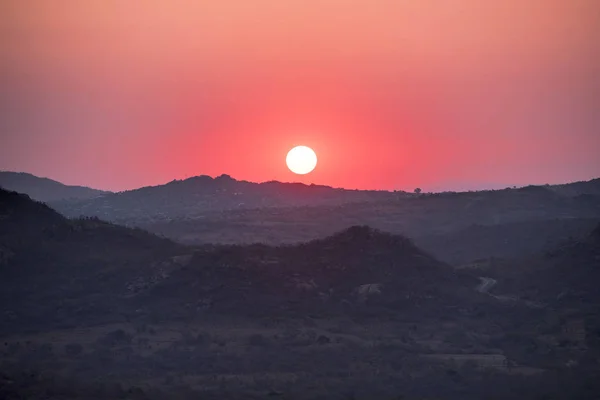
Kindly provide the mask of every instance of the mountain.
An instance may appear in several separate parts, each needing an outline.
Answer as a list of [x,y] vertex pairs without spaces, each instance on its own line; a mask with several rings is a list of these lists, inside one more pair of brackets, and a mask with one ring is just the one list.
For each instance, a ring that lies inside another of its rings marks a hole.
[[202,217],[207,213],[235,209],[246,209],[288,206],[300,206],[310,204],[340,204],[350,202],[391,199],[399,198],[400,194],[383,191],[366,191],[338,189],[326,186],[274,182],[256,183],[235,180],[226,174],[215,178],[207,176],[199,176],[183,180],[176,180],[164,185],[142,188],[103,196],[99,198],[80,201],[65,201],[52,203],[58,211],[69,216],[96,216],[113,221],[132,220],[140,221],[156,219],[187,218]]
[[0,171],[0,187],[9,190],[13,190],[22,193],[26,193],[34,199],[39,201],[48,202],[70,199],[91,199],[106,194],[107,192],[80,186],[71,186],[46,178],[39,177],[26,173],[21,173],[5,171]]

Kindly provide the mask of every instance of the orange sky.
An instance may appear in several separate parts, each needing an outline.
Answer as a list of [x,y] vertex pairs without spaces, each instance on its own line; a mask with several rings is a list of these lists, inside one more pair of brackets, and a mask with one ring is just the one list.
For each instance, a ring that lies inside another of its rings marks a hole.
[[[217,175],[224,173],[249,181],[291,180],[355,188],[408,189],[420,186],[426,190],[455,189],[588,179],[600,175],[600,115],[594,105],[600,103],[600,57],[597,42],[600,32],[600,2],[593,0],[413,0],[189,0],[82,0],[5,0],[0,3],[0,97],[0,169],[25,171],[70,183],[119,190],[202,174]],[[320,163],[313,173],[299,178],[285,169],[285,152],[298,143],[314,147]]]

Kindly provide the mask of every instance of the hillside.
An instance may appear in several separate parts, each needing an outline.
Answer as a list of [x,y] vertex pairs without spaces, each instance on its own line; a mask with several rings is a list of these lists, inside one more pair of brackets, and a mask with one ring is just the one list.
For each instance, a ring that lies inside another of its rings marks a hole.
[[30,327],[61,324],[76,316],[84,320],[95,317],[82,311],[87,307],[110,310],[117,300],[117,293],[112,291],[115,285],[122,288],[124,279],[144,273],[157,263],[177,254],[181,246],[138,229],[129,229],[94,219],[82,219],[68,220],[42,203],[35,202],[25,195],[0,189],[0,293],[0,326],[4,329],[29,329]]
[[429,194],[417,196],[412,193],[339,189],[326,186],[276,182],[255,183],[235,180],[226,174],[215,178],[199,176],[183,180],[176,180],[164,185],[147,187],[86,200],[55,201],[51,205],[66,216],[76,217],[82,215],[99,217],[107,220],[146,226],[156,223],[212,217],[224,211],[241,212],[271,208],[322,207],[328,208],[359,203],[413,207],[415,198],[426,208],[435,207],[442,213],[448,210],[472,213],[499,208],[511,214],[503,216],[482,215],[486,220],[492,217],[492,223],[505,222],[555,214],[566,217],[581,216],[580,206],[589,211],[599,212],[598,180],[553,186],[531,186],[515,189],[457,193],[453,192]]
[[589,195],[600,196],[600,178],[596,178],[589,181],[582,181],[565,184],[554,185],[550,186],[552,190],[562,195],[573,196],[585,195]]
[[[215,311],[246,315],[269,312],[297,312],[308,309],[325,312],[343,312],[344,304],[354,304],[369,300],[370,294],[359,292],[370,287],[380,307],[397,307],[431,303],[458,304],[466,292],[468,298],[477,295],[472,289],[478,282],[467,275],[462,275],[418,249],[406,238],[377,231],[367,227],[353,227],[326,238],[295,246],[271,247],[262,245],[244,246],[205,246],[197,249],[187,248],[137,229],[124,228],[96,219],[67,220],[46,206],[14,192],[0,191],[2,270],[2,298],[7,306],[9,297],[13,306],[2,313],[27,326],[37,326],[50,322],[48,311],[59,304],[65,319],[54,322],[62,323],[78,318],[81,322],[114,318],[113,307],[119,307],[123,316],[135,308],[137,317],[153,315],[168,315],[171,319],[184,317],[185,304],[208,302]],[[65,298],[73,299],[65,304]]]
[[233,210],[206,213],[201,217],[163,218],[159,216],[124,220],[127,224],[139,226],[150,231],[190,245],[206,243],[243,244],[258,242],[272,245],[299,243],[318,237],[325,237],[352,225],[367,225],[384,231],[411,237],[422,247],[444,261],[454,264],[461,264],[485,257],[516,257],[533,254],[556,243],[585,234],[600,220],[600,200],[591,195],[563,196],[546,187],[530,187],[526,188],[479,192],[429,194],[388,200],[330,205]]
[[469,275],[463,274],[440,262],[418,248],[409,240],[401,236],[381,232],[368,227],[354,226],[326,238],[292,246],[272,247],[261,245],[239,246],[221,246],[197,251],[185,269],[177,270],[166,280],[141,297],[140,307],[150,304],[173,304],[172,309],[184,310],[183,303],[201,304],[211,310],[242,315],[268,314],[273,315],[302,312],[323,313],[352,313],[361,309],[360,304],[385,309],[404,310],[408,312],[417,305],[423,313],[430,311],[437,313],[434,307],[467,304],[480,296],[472,290],[479,282]]
[[600,222],[600,218],[574,218],[521,221],[510,223],[491,225],[483,225],[475,224],[452,233],[427,235],[420,236],[415,239],[416,243],[439,259],[458,266],[482,259],[495,258],[513,259],[531,256],[550,249],[563,242],[585,237]]
[[493,269],[488,272],[498,279],[503,290],[519,293],[524,297],[540,300],[555,307],[573,307],[577,309],[593,309],[600,306],[600,298],[598,288],[600,280],[600,223],[584,237],[568,240],[534,256],[518,259],[513,262],[498,268]]
[[372,200],[395,199],[401,194],[382,191],[365,191],[340,189],[324,186],[276,182],[255,183],[236,180],[225,174],[215,178],[207,176],[200,176],[182,180],[176,180],[166,184],[107,195],[100,198],[82,201],[66,201],[52,203],[57,210],[68,216],[95,216],[114,221],[140,221],[157,219],[162,220],[174,218],[189,218],[202,217],[207,213],[227,210],[240,209],[327,204],[336,204]]
[[91,199],[106,194],[107,192],[86,187],[78,186],[71,186],[46,178],[39,177],[26,173],[21,173],[5,171],[0,171],[0,187],[5,189],[27,194],[32,198],[39,201],[46,202],[65,200],[69,199],[74,200]]
[[[182,246],[140,230],[122,227],[93,218],[69,220],[25,195],[0,190],[0,245],[3,255],[0,270],[0,398],[155,399],[206,399],[273,398],[305,399],[438,398],[451,399],[486,398],[492,386],[498,398],[595,398],[598,354],[593,325],[583,328],[590,333],[583,341],[568,330],[595,312],[573,313],[574,302],[540,307],[533,303],[549,297],[534,297],[530,302],[510,300],[481,290],[479,271],[455,269],[427,254],[406,237],[362,226],[346,228],[324,238],[293,245],[222,245]],[[594,259],[596,253],[564,248],[566,261]],[[544,294],[546,281],[530,280],[540,291],[523,294]],[[497,290],[510,290],[510,280],[498,278]],[[586,273],[577,274],[569,286],[593,276]],[[559,287],[563,280],[551,279]]]

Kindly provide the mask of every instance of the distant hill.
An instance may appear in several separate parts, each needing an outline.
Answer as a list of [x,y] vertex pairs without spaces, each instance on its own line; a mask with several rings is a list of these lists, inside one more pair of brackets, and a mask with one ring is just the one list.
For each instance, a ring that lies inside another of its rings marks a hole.
[[163,234],[175,240],[191,244],[206,243],[248,243],[259,242],[272,244],[300,242],[331,234],[350,225],[365,224],[390,232],[403,233],[415,238],[427,235],[445,234],[477,225],[500,225],[535,220],[585,218],[600,218],[600,196],[583,193],[586,189],[593,193],[596,181],[590,181],[589,185],[580,182],[574,196],[562,190],[557,192],[552,186],[530,186],[522,188],[491,191],[432,193],[418,195],[402,192],[347,190],[323,186],[276,182],[258,183],[239,181],[225,175],[215,178],[202,176],[152,187],[147,187],[87,200],[51,202],[52,206],[67,217],[93,216],[122,224],[141,227],[155,233]]
[[589,195],[600,196],[600,178],[596,178],[588,181],[582,181],[565,184],[555,185],[551,185],[550,188],[556,192],[562,195],[574,196],[585,195]]
[[107,192],[80,186],[71,186],[46,178],[37,177],[31,174],[5,171],[0,171],[0,187],[6,189],[28,194],[32,198],[39,201],[48,202],[69,199],[89,199],[97,197],[107,193]]
[[352,225],[367,225],[384,231],[409,236],[421,247],[429,251],[441,260],[454,264],[460,264],[484,257],[513,257],[536,253],[548,245],[587,233],[600,218],[600,198],[593,195],[564,196],[543,185],[523,188],[494,191],[411,195],[389,199],[330,205],[230,210],[226,212],[206,212],[202,216],[164,217],[148,215],[143,218],[124,219],[127,224],[135,225],[180,242],[193,245],[205,243],[245,244],[258,242],[268,244],[291,244],[327,236]]
[[183,180],[176,180],[163,185],[142,188],[108,195],[98,198],[80,201],[68,201],[56,202],[52,205],[62,213],[68,216],[96,216],[110,220],[124,220],[128,219],[143,220],[155,218],[166,219],[183,217],[187,218],[202,217],[208,212],[217,212],[226,210],[328,204],[341,204],[351,202],[394,199],[407,194],[403,192],[371,191],[338,189],[326,186],[276,182],[257,183],[235,180],[226,174],[215,178],[208,176],[199,176]]

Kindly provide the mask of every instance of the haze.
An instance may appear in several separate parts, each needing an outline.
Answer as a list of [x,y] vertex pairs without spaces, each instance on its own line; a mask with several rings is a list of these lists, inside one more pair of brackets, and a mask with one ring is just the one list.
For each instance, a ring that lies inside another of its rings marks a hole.
[[[599,117],[593,105],[600,103],[599,58],[597,48],[600,4],[593,0],[418,1],[256,0],[122,2],[98,0],[52,2],[8,0],[0,4],[0,48],[2,91],[0,99],[0,169],[25,171],[71,183],[118,191],[195,175],[227,173],[248,181],[291,180],[351,188],[410,189],[419,186],[432,190],[478,188],[535,183],[555,183],[593,178],[600,170],[596,149],[600,148]],[[298,143],[312,146],[319,156],[319,169],[304,177],[293,176],[285,166],[285,153]]]

